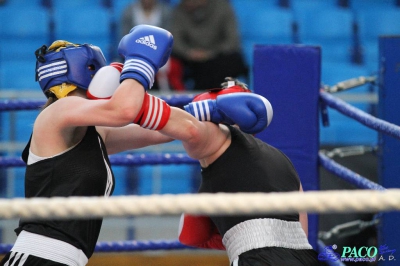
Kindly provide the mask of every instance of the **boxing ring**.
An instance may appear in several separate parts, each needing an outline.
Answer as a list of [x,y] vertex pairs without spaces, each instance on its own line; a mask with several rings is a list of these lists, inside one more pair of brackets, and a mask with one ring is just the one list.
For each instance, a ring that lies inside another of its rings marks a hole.
[[[320,259],[331,265],[346,265],[339,259],[326,259],[327,254],[334,254],[334,247],[327,248],[319,235],[318,213],[374,213],[374,219],[369,222],[369,226],[376,226],[378,231],[378,244],[395,249],[400,248],[398,241],[400,232],[397,228],[400,221],[400,181],[398,177],[400,165],[396,161],[400,154],[400,114],[392,111],[398,109],[396,100],[400,98],[400,80],[399,76],[400,62],[400,38],[380,38],[380,56],[379,75],[377,79],[371,78],[358,79],[355,85],[361,85],[367,82],[379,82],[379,119],[354,107],[321,88],[321,52],[319,47],[309,46],[255,46],[253,75],[254,91],[268,98],[274,107],[274,121],[268,129],[257,135],[261,139],[282,150],[292,161],[299,174],[305,192],[271,193],[238,193],[158,195],[140,196],[115,196],[107,198],[0,199],[0,219],[10,219],[24,217],[49,218],[120,217],[148,215],[152,216],[167,215],[178,215],[183,212],[195,214],[209,214],[288,213],[295,211],[304,211],[309,213],[309,240],[314,249],[321,255]],[[319,135],[320,117],[324,125],[328,123],[328,108],[332,108],[366,126],[379,132],[379,184],[372,181],[338,164],[319,148]],[[173,164],[199,164],[184,153],[177,154],[160,153],[156,154],[116,155],[110,156],[111,164],[117,166],[131,166]],[[129,252],[136,251],[194,249],[181,244],[176,240],[158,240],[154,241],[131,241],[99,242],[96,247],[96,252]],[[319,166],[355,186],[354,190],[328,191],[319,191]],[[8,100],[0,103],[0,111],[35,110],[45,102],[41,101],[28,101]],[[23,167],[24,164],[19,157],[0,157],[0,167]],[[163,97],[171,106],[182,106],[191,100],[192,95]],[[0,255],[8,252],[13,244],[0,244]],[[380,265],[393,265],[391,260],[379,261]]]

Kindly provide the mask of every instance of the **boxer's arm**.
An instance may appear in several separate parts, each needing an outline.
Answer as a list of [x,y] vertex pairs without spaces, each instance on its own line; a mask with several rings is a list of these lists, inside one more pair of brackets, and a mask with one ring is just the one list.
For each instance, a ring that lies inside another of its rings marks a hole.
[[[225,126],[216,124],[209,122],[200,122],[193,116],[179,108],[171,107],[171,113],[167,125],[160,131],[164,134],[178,140],[181,140],[186,151],[191,158],[199,160],[212,155],[221,149],[229,138],[229,131]],[[226,130],[221,130],[220,126],[225,127]]]
[[138,125],[134,124],[130,124],[123,127],[96,127],[97,131],[101,135],[107,149],[108,154],[113,154],[128,150],[137,149],[153,145],[165,143],[175,140],[163,134],[158,131],[150,130],[142,128]]
[[[146,147],[146,146],[160,144],[172,141],[173,139],[159,132],[147,130],[137,125],[131,124],[123,127],[97,127],[97,131],[101,135],[109,154],[112,154],[124,151],[130,149],[136,149]],[[109,66],[105,66],[100,69],[93,78],[88,88],[87,93],[88,98],[95,100],[110,99],[119,85],[120,75],[123,67],[123,63],[113,62]]]

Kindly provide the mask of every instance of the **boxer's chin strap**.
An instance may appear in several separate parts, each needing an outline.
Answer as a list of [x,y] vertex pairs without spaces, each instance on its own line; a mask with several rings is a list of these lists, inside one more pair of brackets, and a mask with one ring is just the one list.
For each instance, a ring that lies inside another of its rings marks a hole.
[[78,88],[77,87],[77,86],[72,84],[66,83],[62,83],[62,84],[51,87],[49,90],[51,92],[59,99],[66,97],[68,94]]

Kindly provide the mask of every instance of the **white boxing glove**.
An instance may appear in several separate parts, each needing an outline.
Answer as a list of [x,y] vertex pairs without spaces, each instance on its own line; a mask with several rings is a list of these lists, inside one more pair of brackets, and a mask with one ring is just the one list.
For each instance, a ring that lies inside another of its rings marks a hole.
[[123,67],[123,63],[114,62],[107,66],[105,66],[99,69],[93,78],[88,87],[87,94],[88,99],[110,99],[113,94],[120,84],[120,75]]

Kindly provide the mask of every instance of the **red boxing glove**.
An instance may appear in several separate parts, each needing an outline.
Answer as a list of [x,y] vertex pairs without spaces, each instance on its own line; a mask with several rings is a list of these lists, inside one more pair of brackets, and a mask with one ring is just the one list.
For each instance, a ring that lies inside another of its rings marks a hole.
[[141,109],[135,120],[133,122],[140,125],[141,127],[154,130],[161,130],[165,126],[169,119],[171,111],[170,106],[163,100],[147,93],[145,94]]
[[123,65],[122,63],[114,62],[109,65],[110,66],[105,66],[99,69],[93,78],[89,85],[87,92],[87,97],[90,99],[110,99],[113,94],[120,84],[119,80]]
[[219,233],[215,225],[212,221],[208,216],[194,216],[186,214],[182,214],[180,221],[179,230],[179,240],[182,244],[195,247],[202,248],[224,250],[226,249],[222,242],[222,237]]
[[113,62],[109,64],[111,65],[109,66],[113,66],[115,68],[121,73],[123,68],[123,64],[119,62]]

